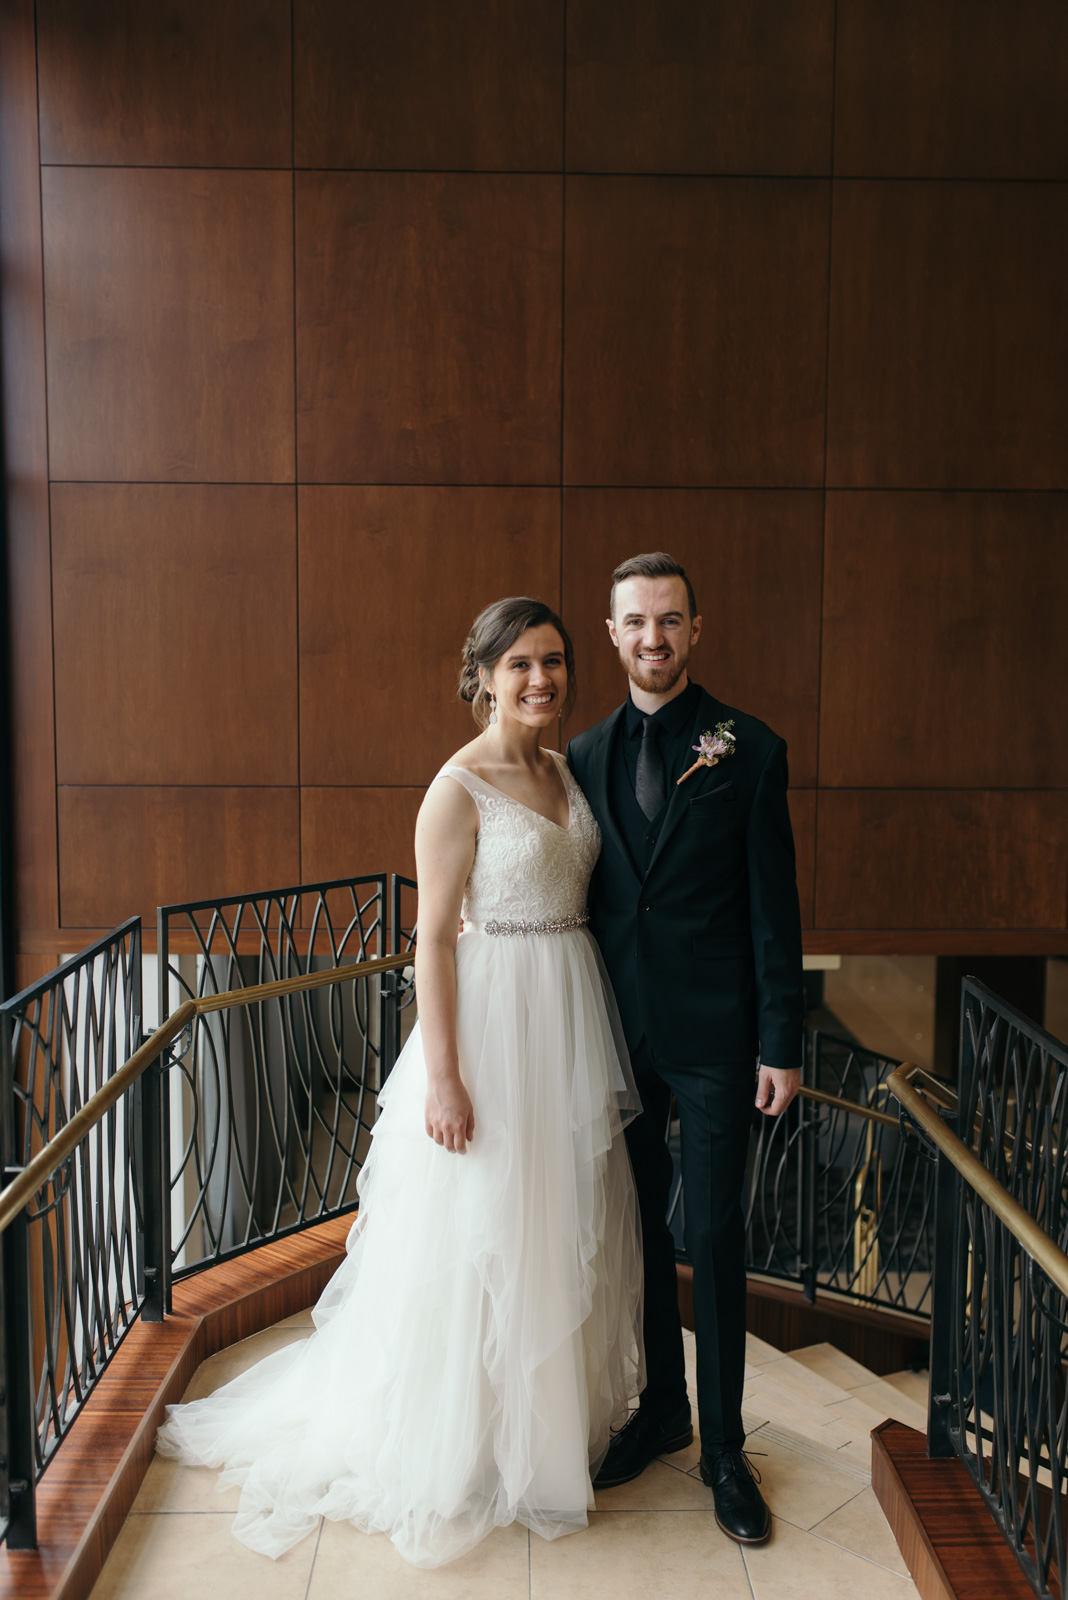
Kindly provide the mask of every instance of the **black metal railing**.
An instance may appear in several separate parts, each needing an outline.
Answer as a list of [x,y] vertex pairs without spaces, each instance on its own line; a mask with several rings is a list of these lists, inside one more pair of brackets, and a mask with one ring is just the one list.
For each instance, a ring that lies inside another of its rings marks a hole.
[[964,982],[957,1107],[936,1113],[915,1090],[913,1073],[891,1086],[938,1152],[935,1293],[933,1306],[929,1454],[963,1461],[1036,1594],[1047,1600],[1064,1595],[1068,1581],[1068,1222],[1068,1049],[971,978]]
[[[798,1285],[810,1302],[822,1291],[924,1317],[931,1312],[934,1211],[934,1169],[924,1146],[902,1135],[897,1116],[888,1112],[887,1079],[899,1063],[848,1040],[814,1030],[807,1038],[802,1093],[782,1116],[772,1119],[755,1114],[746,1179],[746,1263],[748,1272]],[[670,1215],[681,1261],[686,1261],[681,1174],[677,1173]]]
[[[11,1548],[30,1548],[35,1544],[34,1487],[141,1309],[144,1293],[144,1252],[138,1176],[142,1104],[131,1094],[106,1113],[0,1236],[3,1370],[0,1380],[0,1509]],[[0,1007],[0,1074],[2,1078],[2,1153],[5,1185],[11,1183],[129,1059],[141,1039],[141,923],[137,916]]]
[[[170,1280],[356,1207],[358,1175],[369,1147],[379,1090],[392,1065],[400,1038],[400,1006],[406,996],[399,973],[259,999],[255,1004],[197,1015],[190,1034],[158,1069],[163,1148],[169,1153],[170,1202],[164,1221],[165,1302],[169,1308]],[[160,908],[158,915],[160,1017],[187,998],[201,999],[386,955],[388,877],[380,874]],[[393,943],[401,950],[400,883],[395,879]]]
[[[385,874],[228,901],[165,909],[160,918],[165,994],[179,1003],[147,1040],[142,1031],[140,920],[131,921],[0,1008],[3,1060],[5,1189],[0,1198],[0,1534],[12,1549],[35,1546],[35,1484],[135,1318],[161,1318],[173,1252],[168,1239],[175,1184],[193,1174],[193,1217],[211,1241],[191,1270],[355,1208],[355,1181],[373,1124],[375,1095],[414,1008],[410,973],[413,930],[400,920],[409,880],[394,882],[394,954],[385,953]],[[243,1235],[227,1239],[217,1221],[246,1206]],[[256,1111],[245,1127],[231,1108],[243,1088]],[[187,1123],[167,1115],[176,1104],[192,1110]],[[219,1190],[211,1185],[219,1162],[228,1176]],[[282,1171],[261,1179],[272,1157]],[[338,917],[347,896],[352,914]]]

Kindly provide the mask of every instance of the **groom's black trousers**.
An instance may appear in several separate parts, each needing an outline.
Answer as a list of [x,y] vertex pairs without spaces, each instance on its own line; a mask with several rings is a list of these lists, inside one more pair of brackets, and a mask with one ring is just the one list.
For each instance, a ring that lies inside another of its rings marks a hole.
[[741,1445],[745,1439],[741,1414],[746,1342],[746,1274],[742,1199],[755,1088],[754,1062],[677,1067],[656,1058],[643,1040],[631,1056],[644,1114],[630,1122],[626,1132],[642,1223],[645,1282],[644,1321],[647,1384],[641,1401],[665,1416],[678,1414],[686,1398],[685,1364],[678,1304],[674,1240],[666,1222],[673,1171],[666,1139],[671,1095],[675,1096],[680,1122],[686,1248],[692,1264],[700,1437],[704,1449],[720,1444]]

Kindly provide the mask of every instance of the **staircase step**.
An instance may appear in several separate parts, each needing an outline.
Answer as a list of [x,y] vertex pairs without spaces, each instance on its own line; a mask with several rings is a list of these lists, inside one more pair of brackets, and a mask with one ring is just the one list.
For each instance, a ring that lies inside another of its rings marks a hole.
[[825,1342],[789,1351],[790,1357],[844,1390],[849,1391],[871,1382],[875,1375],[867,1368],[831,1344]]
[[884,1381],[896,1388],[920,1405],[927,1412],[930,1381],[928,1372],[916,1372],[909,1369],[885,1375]]

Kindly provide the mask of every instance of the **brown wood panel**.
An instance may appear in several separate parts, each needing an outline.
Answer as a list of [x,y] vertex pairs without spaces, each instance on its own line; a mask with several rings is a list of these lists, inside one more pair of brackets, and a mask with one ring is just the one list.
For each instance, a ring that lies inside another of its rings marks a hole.
[[788,797],[795,846],[797,870],[797,883],[801,915],[802,929],[811,929],[814,924],[817,803],[817,792],[813,789],[790,788]]
[[61,955],[59,950],[35,953],[17,953],[15,959],[15,994],[37,983],[61,964]]
[[59,847],[62,927],[72,929],[114,925],[135,912],[154,925],[156,905],[243,893],[299,882],[299,835],[297,788],[242,788],[98,786],[59,788]]
[[1068,272],[1068,189],[1065,185],[841,181],[835,183],[828,397],[828,485],[849,487],[1062,489],[1068,486],[1068,460],[1063,445],[1068,402],[1068,301],[1062,289]]
[[1033,1593],[1011,1550],[964,1466],[958,1459],[928,1459],[926,1436],[897,1422],[888,1420],[872,1432],[872,1487],[923,1600],[1029,1600]]
[[820,790],[817,833],[816,922],[817,929],[1064,929],[1068,920],[1068,793],[1063,791],[947,790],[825,790]]
[[1062,495],[943,493],[829,493],[825,563],[820,756],[820,781],[830,786],[1068,787],[1068,745],[1064,737],[1064,707],[1068,697],[1068,638],[1064,626],[1064,600],[1068,592],[1068,498]]
[[7,612],[3,631],[9,666],[12,752],[17,753],[12,775],[15,924],[21,928],[51,927],[58,923],[51,599],[50,595],[47,427],[34,7],[31,0],[12,0],[0,7],[0,255],[4,264],[0,302],[0,413],[3,419],[4,513],[7,550]]
[[563,0],[393,0],[387,5],[339,0],[298,0],[294,7],[295,57],[295,147],[298,167],[545,170],[560,167],[563,117]]
[[332,486],[299,489],[301,761],[302,782],[312,785],[425,785],[449,755],[476,733],[469,708],[455,699],[461,649],[472,620],[486,604],[508,594],[530,594],[556,607],[559,594],[559,495],[551,490]]
[[297,782],[296,490],[282,486],[62,484],[51,491],[56,680],[56,739],[59,780],[61,784],[291,784]]
[[351,787],[302,788],[301,794],[302,881],[311,882],[358,874],[383,872],[415,877],[414,834],[415,820],[426,789],[390,787],[361,788]]
[[838,0],[835,115],[835,169],[842,175],[1065,179],[1068,175],[1068,146],[1063,109],[1068,101],[1068,11],[1060,0],[957,0],[932,6],[929,0]]
[[305,173],[297,176],[298,439],[301,481],[537,483],[559,481],[561,180],[551,177],[450,174]]
[[833,0],[752,0],[742,7],[727,0],[657,0],[568,0],[567,163],[569,170],[604,172],[824,174],[830,172],[834,41]]
[[704,631],[692,659],[693,677],[717,696],[767,721],[789,744],[791,781],[803,787],[816,784],[823,503],[819,493],[656,489],[567,489],[564,494],[563,615],[576,643],[579,690],[568,731],[574,733],[604,716],[625,697],[626,680],[605,628],[611,572],[619,562],[643,550],[668,549],[685,567],[693,580]]
[[151,5],[130,5],[127,0],[95,0],[90,8],[78,0],[40,0],[37,4],[42,158],[45,163],[241,167],[292,164],[290,12],[289,0],[154,0]]
[[987,931],[973,929],[835,929],[827,931],[817,929],[803,932],[804,954],[877,955],[924,955],[1041,956],[1068,955],[1068,929],[1016,929]]
[[286,173],[47,167],[42,172],[47,299],[50,468],[53,480],[290,481],[293,475],[293,305],[292,178]]
[[822,484],[829,186],[814,180],[576,177],[567,182],[564,482],[575,484],[816,486]]

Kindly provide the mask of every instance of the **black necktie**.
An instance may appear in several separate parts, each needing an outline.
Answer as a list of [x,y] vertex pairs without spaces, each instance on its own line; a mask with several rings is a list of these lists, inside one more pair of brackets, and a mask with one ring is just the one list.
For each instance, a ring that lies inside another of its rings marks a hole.
[[642,741],[637,761],[635,791],[639,806],[649,820],[653,820],[664,806],[666,791],[666,779],[663,759],[658,744],[658,729],[653,716],[644,716],[642,723]]

